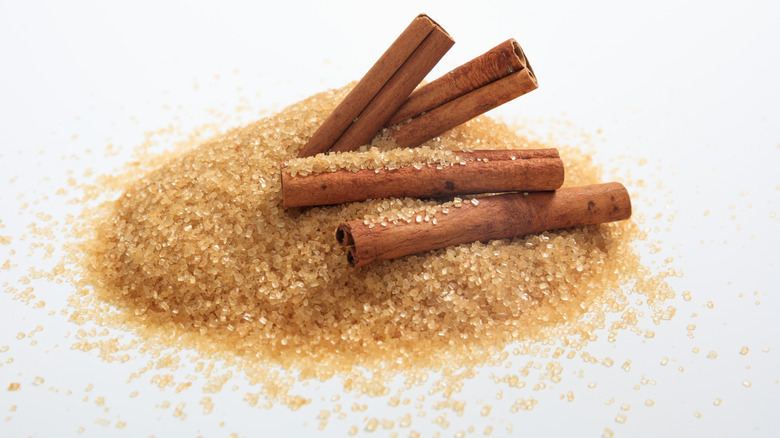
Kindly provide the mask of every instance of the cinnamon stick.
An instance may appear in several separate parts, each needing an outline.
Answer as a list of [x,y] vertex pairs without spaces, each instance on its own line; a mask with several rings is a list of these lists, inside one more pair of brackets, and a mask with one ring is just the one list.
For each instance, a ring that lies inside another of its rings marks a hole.
[[470,242],[507,238],[556,229],[596,224],[627,219],[631,216],[631,205],[628,193],[622,184],[613,182],[579,187],[562,188],[553,192],[514,193],[476,198],[478,202],[465,202],[459,207],[449,207],[447,215],[442,208],[432,219],[383,225],[370,221],[356,220],[343,223],[337,228],[336,237],[340,244],[347,246],[347,259],[350,264],[357,267],[374,262]]
[[415,90],[384,126],[391,126],[416,117],[441,105],[517,71],[527,68],[532,70],[521,48],[515,39],[509,39],[476,58],[454,69],[437,79]]
[[299,175],[293,176],[283,169],[281,174],[283,201],[285,208],[305,206],[327,205],[391,197],[410,197],[425,198],[484,193],[496,193],[512,191],[529,191],[554,190],[562,186],[564,175],[563,163],[556,149],[539,149],[535,150],[523,150],[455,152],[464,161],[451,165],[429,164],[414,166],[410,165],[393,169],[366,169],[355,172],[346,169],[303,176]]
[[402,125],[390,135],[400,147],[416,147],[437,136],[488,111],[538,88],[538,83],[530,68],[525,68],[439,106],[413,119],[408,123]]
[[356,148],[366,143],[371,139],[454,43],[450,36],[436,23],[422,13],[417,17],[411,23],[385,52],[341,103],[334,110],[299,153],[299,157],[311,156],[327,151],[337,144],[342,148]]

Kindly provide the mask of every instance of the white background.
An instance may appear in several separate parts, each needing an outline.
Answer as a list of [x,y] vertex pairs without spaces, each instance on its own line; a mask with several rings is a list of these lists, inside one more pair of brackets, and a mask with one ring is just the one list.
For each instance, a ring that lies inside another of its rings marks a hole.
[[[18,267],[0,271],[0,281],[16,288],[28,265],[45,266],[39,251],[28,257],[27,225],[39,210],[51,213],[56,221],[79,210],[52,193],[89,167],[100,173],[123,163],[148,132],[172,125],[180,135],[214,120],[223,128],[253,119],[319,91],[357,80],[417,13],[426,12],[452,35],[457,43],[428,78],[434,78],[508,38],[519,40],[539,77],[540,89],[499,109],[495,114],[518,119],[541,135],[578,130],[591,139],[594,160],[626,182],[634,195],[635,212],[662,251],[654,256],[643,246],[645,262],[655,270],[671,267],[685,275],[669,281],[678,293],[672,304],[679,309],[673,320],[652,328],[657,335],[648,341],[627,333],[611,344],[602,336],[588,351],[615,359],[613,368],[585,364],[579,359],[564,362],[564,381],[545,390],[513,389],[491,383],[487,369],[468,382],[459,398],[470,401],[464,417],[450,413],[448,430],[432,424],[433,408],[410,429],[450,437],[472,425],[478,437],[489,422],[495,425],[494,435],[601,435],[607,428],[617,436],[780,436],[780,343],[778,285],[780,122],[780,7],[773,1],[722,2],[438,2],[427,5],[411,2],[381,8],[373,2],[126,2],[0,2],[0,204],[1,235],[13,237],[12,246],[0,246],[0,265],[8,258]],[[11,293],[0,294],[0,346],[10,346],[0,357],[0,436],[71,436],[84,427],[83,436],[229,436],[272,436],[304,433],[343,437],[353,424],[363,432],[366,418],[394,418],[404,411],[387,407],[387,399],[360,398],[370,409],[341,420],[332,417],[324,431],[317,431],[319,409],[332,409],[331,397],[340,393],[338,382],[330,381],[301,388],[315,403],[295,412],[281,405],[265,411],[241,401],[245,392],[258,392],[236,375],[221,393],[211,396],[216,405],[213,413],[203,416],[199,385],[181,393],[157,390],[146,376],[127,383],[128,375],[147,359],[137,356],[131,364],[106,364],[94,354],[70,350],[77,327],[59,312],[72,289],[65,285],[35,283],[37,300],[47,301],[41,310],[14,300]],[[535,410],[510,413],[512,400],[531,396],[540,401]],[[106,158],[101,154],[109,142],[122,149],[118,157]],[[480,417],[477,399],[495,407],[489,418]],[[373,434],[408,436],[409,429],[397,427],[391,431],[381,429]],[[173,406],[185,401],[186,420],[172,416]],[[21,382],[21,391],[5,391],[10,382]],[[19,340],[16,333],[30,334],[40,324],[44,330]],[[559,400],[569,390],[576,395],[574,402]],[[341,403],[348,412],[352,397],[343,394]],[[629,358],[632,362],[630,372],[619,368]],[[495,400],[497,389],[504,389],[504,400]],[[517,365],[537,358],[512,358]],[[614,421],[619,413],[627,416],[625,424]],[[164,399],[173,403],[169,409],[158,407]],[[105,406],[95,405],[97,396],[105,397]],[[643,376],[655,384],[641,385]]]

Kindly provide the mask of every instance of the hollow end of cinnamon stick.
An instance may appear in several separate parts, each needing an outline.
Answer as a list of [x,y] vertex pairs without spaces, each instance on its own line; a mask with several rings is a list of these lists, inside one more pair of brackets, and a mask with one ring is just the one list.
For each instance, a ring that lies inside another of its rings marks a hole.
[[517,41],[511,38],[511,42],[515,53],[523,67],[528,70],[528,73],[533,83],[538,87],[538,80],[529,61],[521,47]]
[[345,223],[340,225],[337,229],[335,233],[336,239],[339,244],[343,246],[349,246],[354,245],[354,239],[348,224]]
[[355,248],[353,247],[348,247],[347,250],[346,255],[348,263],[353,267],[357,267],[359,262],[355,253]]

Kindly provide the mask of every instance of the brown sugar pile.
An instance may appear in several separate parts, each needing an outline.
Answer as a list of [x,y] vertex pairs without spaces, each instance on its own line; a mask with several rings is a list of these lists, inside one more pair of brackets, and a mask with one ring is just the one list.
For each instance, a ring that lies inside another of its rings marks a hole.
[[[603,325],[604,309],[619,310],[627,298],[621,290],[642,269],[631,243],[640,233],[632,221],[558,231],[505,240],[462,245],[355,269],[348,265],[343,248],[336,244],[333,233],[340,222],[372,216],[399,217],[437,205],[433,200],[385,199],[320,208],[284,210],[281,197],[280,166],[294,157],[349,88],[315,95],[269,118],[229,132],[173,157],[126,187],[123,194],[94,213],[88,225],[88,237],[79,248],[82,283],[95,289],[93,293],[125,314],[125,324],[201,351],[220,351],[268,365],[283,365],[309,376],[327,377],[361,367],[399,372],[413,368],[439,369],[444,363],[469,365],[478,363],[513,341],[537,340],[555,332],[587,338],[593,329]],[[481,116],[430,142],[417,152],[397,150],[388,155],[393,160],[438,160],[443,150],[537,148],[550,146],[518,136],[511,128]],[[560,148],[566,167],[566,186],[600,183],[600,171],[579,150]],[[370,150],[339,155],[340,166],[371,167],[389,147],[380,134]],[[318,156],[300,169],[325,169],[328,156]]]

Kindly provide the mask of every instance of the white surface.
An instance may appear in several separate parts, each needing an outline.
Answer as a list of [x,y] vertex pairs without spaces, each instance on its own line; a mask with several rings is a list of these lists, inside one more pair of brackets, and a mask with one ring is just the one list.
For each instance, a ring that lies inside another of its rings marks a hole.
[[[380,429],[374,434],[407,436],[410,429],[449,437],[473,425],[479,437],[487,424],[495,425],[494,435],[558,435],[599,436],[608,428],[618,436],[780,436],[780,367],[778,269],[780,190],[780,86],[780,29],[777,25],[780,9],[774,2],[596,2],[563,4],[515,2],[486,7],[448,1],[420,7],[415,1],[386,11],[374,9],[370,2],[289,4],[172,2],[132,2],[120,7],[99,2],[0,2],[0,205],[1,235],[13,236],[12,246],[0,246],[0,265],[8,258],[19,267],[0,271],[0,281],[17,288],[27,265],[42,266],[41,250],[28,257],[24,235],[37,210],[52,213],[55,221],[79,210],[51,192],[67,184],[68,168],[78,177],[88,166],[100,172],[124,162],[146,132],[174,124],[182,133],[215,119],[213,108],[230,115],[238,105],[254,108],[236,116],[243,122],[312,94],[359,78],[416,13],[425,11],[445,27],[457,43],[428,78],[439,75],[508,38],[515,37],[524,48],[540,80],[540,89],[499,109],[498,114],[523,118],[538,131],[558,132],[550,121],[565,119],[592,136],[596,146],[593,159],[622,179],[647,182],[634,206],[639,217],[646,217],[650,241],[661,241],[661,253],[645,256],[646,264],[672,257],[671,267],[685,274],[669,281],[679,295],[670,303],[679,309],[673,319],[658,326],[643,320],[657,335],[648,341],[625,331],[614,344],[602,337],[587,351],[615,359],[612,368],[563,359],[563,381],[545,390],[517,389],[491,383],[489,373],[503,374],[503,369],[485,369],[465,387],[459,399],[470,400],[464,418],[449,412],[447,430],[433,424],[435,396],[427,398],[427,418],[415,418],[411,428]],[[0,357],[0,436],[70,436],[83,426],[83,436],[229,436],[272,436],[292,433],[342,437],[353,424],[363,431],[366,417],[392,418],[417,409],[388,407],[386,399],[360,398],[369,408],[365,413],[349,412],[353,396],[343,395],[340,402],[349,415],[346,421],[331,417],[325,431],[317,431],[319,409],[332,409],[330,397],[340,393],[338,381],[312,383],[299,389],[316,399],[313,404],[294,412],[281,405],[265,411],[241,401],[246,392],[258,392],[236,375],[214,399],[213,413],[203,416],[199,384],[181,393],[151,385],[150,374],[128,382],[128,375],[148,360],[140,355],[128,364],[105,363],[94,354],[70,350],[77,328],[59,313],[71,288],[35,282],[37,300],[47,301],[41,310],[14,300],[11,293],[0,294],[0,346],[10,346]],[[539,399],[536,409],[512,414],[509,408],[516,398]],[[101,157],[108,142],[124,147],[119,157]],[[490,417],[480,417],[477,399],[494,406]],[[175,405],[185,401],[186,420],[172,416]],[[44,330],[20,340],[16,333],[33,331],[40,324]],[[21,392],[5,391],[9,382],[21,382]],[[573,403],[559,398],[570,390],[576,395]],[[629,372],[619,367],[628,359],[633,360]],[[615,422],[617,414],[626,414],[625,425]],[[496,390],[504,389],[504,400],[495,400]],[[164,399],[172,403],[168,409],[157,407]],[[105,397],[105,406],[96,406],[97,396]],[[527,359],[513,357],[516,366]]]

